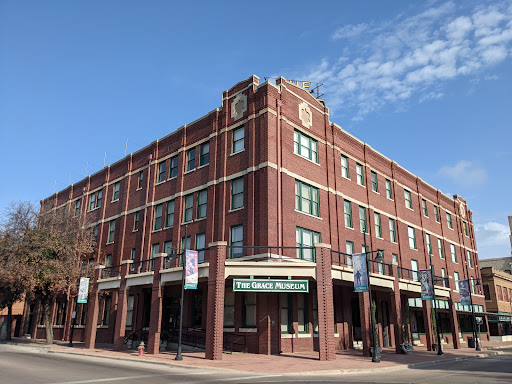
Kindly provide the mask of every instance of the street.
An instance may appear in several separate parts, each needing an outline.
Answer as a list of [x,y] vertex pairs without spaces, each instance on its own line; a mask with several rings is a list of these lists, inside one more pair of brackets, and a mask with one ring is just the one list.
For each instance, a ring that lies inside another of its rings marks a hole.
[[5,345],[0,345],[0,383],[5,384],[37,383],[49,384],[111,383],[132,384],[150,381],[155,384],[166,383],[185,383],[189,384],[202,383],[309,383],[331,382],[364,383],[430,383],[430,382],[455,384],[460,383],[512,383],[512,349],[505,350],[503,355],[457,362],[439,364],[418,369],[404,369],[396,371],[383,371],[376,373],[366,374],[324,375],[320,374],[304,376],[231,372],[204,368],[170,367],[166,365],[152,364],[93,357],[39,352],[35,349],[25,348],[16,348]]

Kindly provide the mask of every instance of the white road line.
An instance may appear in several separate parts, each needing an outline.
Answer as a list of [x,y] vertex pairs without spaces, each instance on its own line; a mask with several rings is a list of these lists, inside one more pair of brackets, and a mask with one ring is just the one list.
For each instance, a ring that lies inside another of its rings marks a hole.
[[93,379],[87,380],[73,381],[63,382],[49,383],[52,384],[81,384],[90,383],[103,382],[114,381],[129,380],[134,379],[145,378],[161,376],[172,376],[175,374],[154,374],[152,375],[140,375],[136,376],[118,377],[113,378]]

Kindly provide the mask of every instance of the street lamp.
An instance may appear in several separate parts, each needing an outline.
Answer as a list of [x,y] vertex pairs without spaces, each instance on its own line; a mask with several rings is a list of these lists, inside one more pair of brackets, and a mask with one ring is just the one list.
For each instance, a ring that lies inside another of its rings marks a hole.
[[436,320],[437,336],[437,355],[443,355],[444,353],[441,346],[440,325],[437,307],[435,289],[435,281],[434,268],[432,264],[432,253],[429,253],[430,258],[430,262],[431,276],[432,282],[433,304],[434,316]]
[[[475,317],[473,304],[472,297],[472,291],[473,287],[470,280],[469,275],[467,263],[467,260],[465,263],[466,275],[468,284],[470,301],[471,311],[472,315],[473,335],[475,339],[475,350],[477,351],[481,351],[481,349],[479,343],[479,339],[476,328],[476,319]],[[479,279],[478,279],[476,283],[476,286],[480,286],[482,285]]]

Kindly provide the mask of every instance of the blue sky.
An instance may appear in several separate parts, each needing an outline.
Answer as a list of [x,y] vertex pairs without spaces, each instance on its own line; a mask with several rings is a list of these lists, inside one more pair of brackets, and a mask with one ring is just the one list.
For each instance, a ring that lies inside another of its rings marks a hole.
[[274,76],[322,82],[327,106],[331,108],[331,120],[447,194],[459,194],[468,200],[477,230],[477,244],[481,258],[510,256],[507,215],[512,215],[512,65],[512,3],[508,1],[387,1],[327,1],[318,6],[306,1],[214,2],[128,1],[12,1],[0,0],[0,171],[4,180],[0,189],[0,210],[15,200],[37,201],[86,176],[123,157],[126,146],[129,154],[221,105],[221,92],[251,75]]

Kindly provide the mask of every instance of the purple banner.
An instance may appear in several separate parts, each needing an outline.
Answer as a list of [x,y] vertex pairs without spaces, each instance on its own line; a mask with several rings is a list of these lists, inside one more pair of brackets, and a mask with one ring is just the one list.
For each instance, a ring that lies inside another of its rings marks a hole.
[[458,282],[459,286],[460,302],[463,305],[469,305],[471,304],[469,288],[469,284],[468,280],[461,280]]
[[434,298],[434,294],[432,280],[431,270],[420,270],[419,272],[420,276],[421,288],[421,299],[424,300],[433,300]]
[[368,280],[367,271],[366,254],[362,253],[362,254],[352,254],[354,277],[354,292],[368,292]]
[[191,250],[186,250],[185,255],[185,289],[197,289],[198,279],[198,252]]

